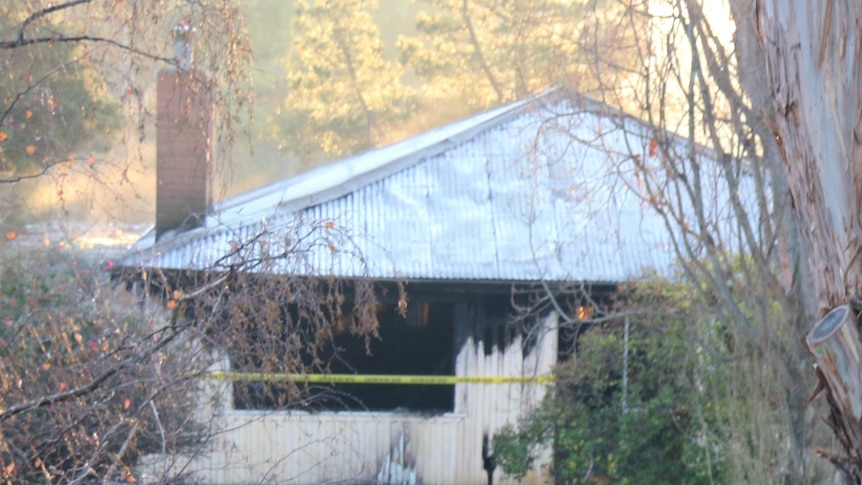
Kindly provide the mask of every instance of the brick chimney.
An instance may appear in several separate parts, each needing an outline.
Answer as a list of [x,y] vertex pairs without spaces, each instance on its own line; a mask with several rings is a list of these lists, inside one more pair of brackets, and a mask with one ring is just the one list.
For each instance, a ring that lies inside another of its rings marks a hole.
[[[207,211],[211,208],[211,190],[213,146],[213,102],[208,80],[189,70],[186,55],[177,51],[177,67],[162,70],[158,76],[156,130],[157,151],[156,236],[157,241],[167,231],[180,231],[202,226]],[[191,28],[181,28],[185,24],[181,24],[175,29],[175,36],[187,34]]]

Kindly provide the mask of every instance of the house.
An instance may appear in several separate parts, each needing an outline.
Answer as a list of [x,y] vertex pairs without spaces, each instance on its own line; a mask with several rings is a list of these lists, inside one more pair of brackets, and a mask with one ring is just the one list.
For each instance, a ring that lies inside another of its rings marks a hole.
[[[167,274],[227,271],[244,247],[248,255],[279,253],[302,238],[313,242],[287,257],[268,260],[268,274],[372,280],[396,294],[398,284],[407,282],[408,315],[379,314],[381,338],[367,357],[364,347],[343,342],[344,358],[351,364],[340,371],[361,377],[334,386],[354,399],[318,405],[315,409],[266,409],[272,403],[254,392],[255,383],[222,381],[211,385],[211,392],[233,397],[223,400],[218,415],[222,428],[218,445],[188,465],[204,483],[394,483],[467,484],[486,483],[482,442],[535,407],[546,393],[545,381],[566,344],[558,306],[547,304],[523,315],[520,330],[511,325],[518,294],[541,299],[568,285],[588,290],[598,300],[612,293],[617,285],[650,270],[666,274],[673,272],[674,255],[663,219],[648,209],[634,191],[624,187],[631,176],[620,169],[627,156],[651,157],[649,132],[597,102],[557,90],[491,110],[451,124],[216,203],[210,202],[206,185],[210,147],[203,141],[183,143],[179,132],[208,136],[204,101],[182,91],[183,76],[169,73],[160,78],[159,131],[173,134],[159,139],[159,214],[155,229],[138,241],[119,266],[142,273],[156,269]],[[402,385],[366,383],[363,374],[415,376]],[[171,124],[195,106],[195,131]],[[538,468],[526,482],[543,483]],[[506,483],[498,469],[494,482]],[[237,369],[230,362],[222,370]]]

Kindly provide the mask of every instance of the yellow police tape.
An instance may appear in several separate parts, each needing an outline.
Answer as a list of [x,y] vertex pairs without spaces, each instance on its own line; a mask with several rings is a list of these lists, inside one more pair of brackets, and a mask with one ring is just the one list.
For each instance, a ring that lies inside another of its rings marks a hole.
[[506,384],[529,383],[551,383],[555,378],[551,375],[546,375],[526,377],[508,376],[446,376],[424,375],[380,375],[328,374],[272,373],[246,372],[211,372],[210,376],[217,380],[230,381],[257,382],[281,382],[294,381],[300,383],[353,384],[398,384],[421,385],[450,385],[462,383],[475,384]]

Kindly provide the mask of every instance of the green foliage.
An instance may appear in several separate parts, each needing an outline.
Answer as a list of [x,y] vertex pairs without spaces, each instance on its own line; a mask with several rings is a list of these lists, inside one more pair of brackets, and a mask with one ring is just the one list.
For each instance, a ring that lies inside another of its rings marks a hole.
[[487,2],[469,2],[458,0],[431,0],[432,8],[419,14],[417,18],[418,36],[402,38],[399,43],[402,62],[414,70],[426,85],[429,96],[438,99],[457,97],[478,106],[485,107],[516,99],[554,85],[564,84],[567,77],[577,65],[578,38],[587,2],[577,1],[537,1],[517,2],[506,0]]
[[146,206],[147,184],[137,185],[141,178],[151,176],[150,134],[155,106],[153,91],[156,70],[173,67],[172,28],[181,20],[194,24],[194,67],[206,72],[213,101],[219,106],[213,126],[218,165],[227,166],[240,123],[250,118],[249,52],[243,19],[237,0],[210,0],[203,2],[172,0],[154,2],[29,0],[25,2],[0,2],[0,184],[15,188],[4,193],[5,211],[0,210],[0,224],[17,215],[16,223],[35,216],[30,209],[45,213],[56,211],[91,219],[103,208],[108,218],[129,217],[135,205]]
[[276,114],[275,135],[286,150],[312,158],[336,158],[372,148],[389,139],[387,135],[412,112],[415,102],[413,93],[400,82],[403,73],[399,65],[385,59],[379,31],[370,14],[374,4],[369,0],[300,1],[292,28],[294,36],[290,57],[287,61],[288,93],[281,110]]
[[[253,15],[250,20],[258,65],[256,77],[261,96],[273,96],[277,101],[258,105],[265,123],[255,125],[269,141],[275,140],[280,150],[301,159],[290,164],[305,167],[373,148],[475,113],[479,110],[541,92],[553,86],[581,85],[588,69],[596,68],[590,53],[582,53],[585,36],[598,39],[601,35],[592,31],[596,16],[617,17],[614,2],[496,0],[489,2],[466,2],[459,0],[431,0],[412,3],[385,1],[380,9],[376,0],[296,0],[296,12],[292,14],[290,30],[278,25],[276,37],[260,34],[273,24],[275,16]],[[272,0],[254,0],[245,10],[264,9],[282,13],[293,1],[271,7]],[[289,35],[293,42],[281,46],[280,55],[283,61],[275,65],[277,39]],[[619,57],[620,38],[602,38]],[[616,55],[608,63],[632,68]]]
[[[0,83],[0,171],[8,176],[32,174],[75,155],[79,148],[96,149],[105,148],[105,144],[119,127],[119,105],[111,95],[104,79],[98,69],[87,61],[84,45],[68,43],[47,43],[24,48],[0,50],[0,71],[3,79]],[[32,36],[50,36],[57,26],[44,22],[30,28],[27,32]],[[9,32],[8,26],[18,20],[14,12],[6,11],[6,15],[0,15],[0,32]]]
[[516,427],[503,428],[493,439],[494,453],[502,469],[515,477],[524,477],[542,448],[549,447],[553,453],[553,464],[550,473],[556,483],[581,483],[587,477],[604,477],[614,483],[723,483],[725,462],[716,440],[716,422],[702,413],[704,370],[702,357],[693,341],[695,321],[689,313],[679,308],[692,298],[683,287],[656,282],[638,288],[626,296],[626,305],[619,310],[644,309],[647,302],[650,310],[631,317],[629,335],[626,341],[623,319],[595,325],[579,337],[577,356],[557,366],[555,386],[541,406]]
[[[513,2],[506,0],[487,3],[435,0],[407,8],[401,4],[393,14],[390,1],[379,13],[375,0],[304,0],[299,3],[291,25],[292,39],[284,63],[286,83],[263,73],[264,85],[288,94],[266,117],[271,135],[284,150],[304,158],[304,163],[341,157],[391,142],[424,128],[437,126],[481,109],[534,94],[554,85],[569,85],[572,77],[584,68],[579,59],[579,35],[589,10],[603,8],[604,2]],[[415,16],[408,26],[385,21],[389,16],[402,17]],[[382,40],[397,38],[397,45],[386,45]],[[273,49],[266,47],[263,55],[270,56]]]

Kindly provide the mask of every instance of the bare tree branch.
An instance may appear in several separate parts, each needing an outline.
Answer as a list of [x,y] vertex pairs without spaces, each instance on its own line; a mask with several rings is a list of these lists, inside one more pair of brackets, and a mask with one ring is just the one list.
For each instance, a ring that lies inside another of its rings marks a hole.
[[32,173],[20,175],[15,175],[10,177],[0,178],[0,184],[14,184],[26,180],[38,178],[48,173],[53,168],[58,165],[68,162],[68,160],[55,160],[44,165],[37,171]]
[[119,42],[112,39],[88,35],[83,35],[71,36],[60,35],[56,36],[46,36],[42,37],[25,39],[21,38],[10,41],[0,41],[0,49],[12,49],[40,44],[94,42],[107,44],[125,51],[154,60],[171,64],[175,64],[176,60],[140,50],[131,46]]
[[28,16],[22,23],[19,29],[18,36],[17,35],[19,41],[24,41],[25,31],[29,24],[38,19],[47,15],[83,4],[91,3],[93,0],[71,0],[61,4],[51,6],[35,12]]
[[35,409],[41,408],[82,397],[100,388],[107,380],[156,353],[174,340],[186,326],[172,326],[170,333],[162,337],[150,347],[138,353],[134,353],[129,357],[106,370],[85,385],[63,392],[42,396],[29,401],[11,406],[0,413],[0,423],[18,414]]

